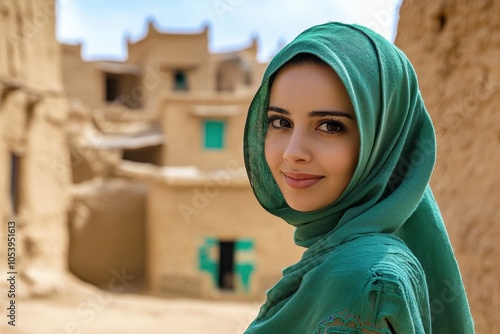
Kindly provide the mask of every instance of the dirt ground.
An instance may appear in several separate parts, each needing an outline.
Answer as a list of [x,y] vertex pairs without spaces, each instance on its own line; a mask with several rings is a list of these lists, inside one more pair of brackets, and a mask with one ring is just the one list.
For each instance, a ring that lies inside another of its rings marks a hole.
[[4,315],[0,328],[0,334],[108,334],[164,333],[185,334],[189,333],[222,334],[233,334],[242,333],[257,314],[261,303],[207,301],[187,299],[163,299],[141,295],[131,294],[123,294],[115,295],[105,292],[95,292],[90,294],[68,298],[67,296],[49,299],[30,299],[17,301],[16,327],[8,326]]

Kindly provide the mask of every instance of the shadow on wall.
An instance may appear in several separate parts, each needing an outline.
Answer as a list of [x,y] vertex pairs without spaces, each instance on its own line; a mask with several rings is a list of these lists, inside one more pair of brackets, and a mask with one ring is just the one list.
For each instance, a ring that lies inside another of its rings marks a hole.
[[138,290],[144,288],[143,283],[145,268],[145,200],[148,186],[125,180],[115,179],[104,182],[97,180],[82,183],[75,186],[69,220],[70,224],[69,228],[70,240],[68,256],[70,270],[77,276],[83,280],[104,289],[113,276],[113,269],[119,271],[125,267],[127,274],[137,278],[128,286],[128,290]]

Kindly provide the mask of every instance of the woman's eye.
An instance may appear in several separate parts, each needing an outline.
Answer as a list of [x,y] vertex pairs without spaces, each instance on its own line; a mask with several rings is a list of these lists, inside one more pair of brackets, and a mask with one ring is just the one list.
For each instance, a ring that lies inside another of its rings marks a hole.
[[268,121],[271,126],[276,129],[284,128],[288,128],[291,127],[291,122],[285,118],[279,117],[270,117]]
[[345,125],[338,121],[328,121],[321,123],[318,127],[319,130],[331,133],[334,133],[345,132],[346,128]]

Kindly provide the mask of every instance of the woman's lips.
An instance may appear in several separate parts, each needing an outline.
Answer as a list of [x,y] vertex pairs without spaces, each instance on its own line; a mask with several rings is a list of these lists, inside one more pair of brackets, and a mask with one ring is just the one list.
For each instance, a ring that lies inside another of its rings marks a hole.
[[299,189],[303,189],[308,188],[312,186],[321,180],[323,176],[304,173],[290,172],[282,172],[284,176],[286,184],[292,188]]

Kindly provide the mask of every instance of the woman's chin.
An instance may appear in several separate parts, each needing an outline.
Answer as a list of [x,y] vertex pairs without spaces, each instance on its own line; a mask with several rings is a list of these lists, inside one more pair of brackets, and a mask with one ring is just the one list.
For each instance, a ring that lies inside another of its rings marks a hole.
[[317,210],[323,207],[324,206],[318,206],[318,204],[316,203],[301,203],[289,202],[288,204],[290,208],[291,208],[296,211],[303,212],[309,212]]

